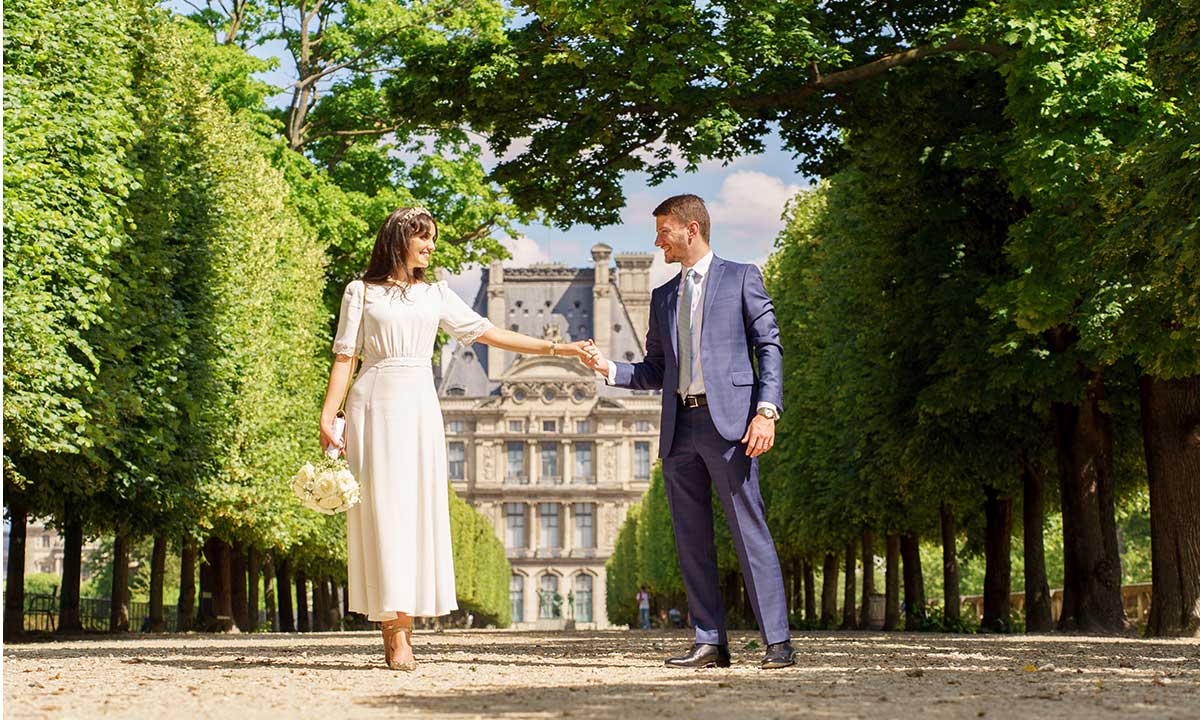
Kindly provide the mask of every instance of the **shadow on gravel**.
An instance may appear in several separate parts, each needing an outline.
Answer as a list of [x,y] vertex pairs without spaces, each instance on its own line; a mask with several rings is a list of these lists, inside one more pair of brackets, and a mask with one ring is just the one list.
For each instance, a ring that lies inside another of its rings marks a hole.
[[[788,693],[773,693],[759,683],[745,683],[738,679],[731,680],[726,670],[710,673],[694,673],[708,676],[671,683],[628,683],[509,688],[438,695],[396,693],[357,700],[356,705],[370,708],[400,710],[422,716],[448,717],[477,716],[481,711],[491,718],[510,716],[529,717],[560,716],[610,718],[616,717],[643,718],[665,713],[677,717],[701,710],[701,704],[719,703],[716,707],[759,715],[759,711],[776,710],[766,716],[773,717],[790,702]],[[756,686],[752,697],[745,694],[751,684]],[[786,678],[776,676],[780,682]]]

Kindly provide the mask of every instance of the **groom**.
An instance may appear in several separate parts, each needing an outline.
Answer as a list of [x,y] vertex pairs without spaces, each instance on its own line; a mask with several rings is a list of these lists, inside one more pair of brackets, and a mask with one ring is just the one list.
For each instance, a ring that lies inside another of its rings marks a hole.
[[[717,258],[709,248],[709,216],[702,199],[692,194],[669,197],[653,211],[656,221],[656,247],[663,250],[665,262],[682,264],[682,273],[653,291],[645,360],[637,363],[612,362],[592,345],[585,364],[606,377],[608,384],[638,389],[663,389],[660,453],[681,571],[695,628],[695,643],[687,654],[665,661],[673,667],[727,667],[730,661],[716,559],[711,494],[715,490],[724,509],[755,616],[767,647],[763,669],[794,665],[783,582],[758,483],[757,457],[772,447],[782,396],[782,351],[772,303],[757,267]],[[757,378],[750,355],[757,357]]]

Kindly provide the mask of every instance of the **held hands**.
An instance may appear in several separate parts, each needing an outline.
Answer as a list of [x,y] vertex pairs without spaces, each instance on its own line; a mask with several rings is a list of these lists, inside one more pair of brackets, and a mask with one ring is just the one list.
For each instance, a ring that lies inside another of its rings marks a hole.
[[746,445],[746,456],[756,457],[764,453],[773,446],[775,434],[775,421],[760,415],[755,415],[740,442]]
[[608,369],[608,362],[596,346],[593,340],[589,339],[560,345],[555,353],[559,355],[576,357],[586,366],[597,372],[606,373]]
[[585,348],[585,354],[581,359],[585,366],[594,371],[603,374],[607,374],[609,370],[609,362],[592,340],[588,340]]

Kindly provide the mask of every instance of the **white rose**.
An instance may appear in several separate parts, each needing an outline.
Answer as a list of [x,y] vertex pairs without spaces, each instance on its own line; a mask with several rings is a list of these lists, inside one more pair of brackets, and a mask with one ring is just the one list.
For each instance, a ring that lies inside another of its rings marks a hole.
[[300,469],[298,474],[305,478],[305,480],[310,480],[315,477],[316,473],[315,467],[310,462],[306,462]]
[[314,490],[315,495],[322,498],[332,496],[338,493],[340,488],[336,476],[329,474],[325,474],[318,478]]
[[323,509],[333,510],[341,506],[342,502],[342,498],[335,496],[326,496],[319,499],[319,504]]

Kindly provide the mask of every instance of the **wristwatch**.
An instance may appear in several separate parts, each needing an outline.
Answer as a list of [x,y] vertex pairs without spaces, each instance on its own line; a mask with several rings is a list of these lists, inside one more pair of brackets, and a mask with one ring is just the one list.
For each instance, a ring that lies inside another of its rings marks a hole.
[[770,420],[776,420],[779,414],[774,408],[766,407],[762,407],[757,409],[757,414],[762,416]]

